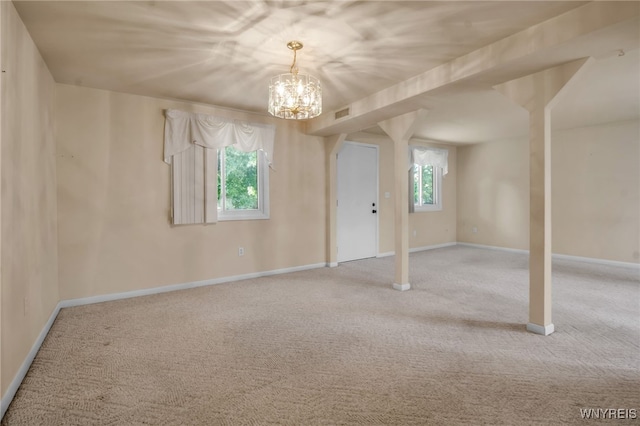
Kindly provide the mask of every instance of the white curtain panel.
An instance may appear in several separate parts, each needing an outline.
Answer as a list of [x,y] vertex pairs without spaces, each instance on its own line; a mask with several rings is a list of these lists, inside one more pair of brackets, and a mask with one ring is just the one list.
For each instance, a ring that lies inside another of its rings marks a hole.
[[[217,154],[215,150],[206,149],[198,145],[192,145],[191,147],[172,156],[171,170],[172,176],[171,194],[172,198],[172,223],[176,225],[204,223],[217,223]],[[216,189],[212,194],[211,189]]]
[[249,123],[208,115],[169,109],[165,112],[164,162],[171,165],[172,180],[171,191],[171,212],[172,224],[217,223],[217,149],[233,145],[235,149],[244,152],[263,151],[268,163],[272,168],[275,131],[275,126],[256,123]]

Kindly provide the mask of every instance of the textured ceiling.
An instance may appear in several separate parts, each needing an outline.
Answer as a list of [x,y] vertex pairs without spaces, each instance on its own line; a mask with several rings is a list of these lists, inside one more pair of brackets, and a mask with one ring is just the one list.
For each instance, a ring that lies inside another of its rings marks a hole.
[[[178,99],[265,113],[268,81],[271,76],[288,71],[293,56],[285,44],[295,38],[306,45],[298,56],[300,69],[319,78],[323,85],[324,111],[331,111],[562,13],[581,6],[584,2],[504,1],[495,2],[371,1],[253,1],[143,1],[121,2],[80,1],[13,1],[57,82],[152,96]],[[513,123],[497,126],[494,119],[507,113],[515,120],[522,120],[522,113],[485,85],[469,82],[426,97],[421,102],[430,112],[426,124],[418,131],[421,137],[456,142],[473,142],[512,134]],[[626,57],[627,71],[620,71],[627,79],[634,70],[637,76],[639,59],[636,52],[630,52]],[[605,61],[616,50],[611,46],[604,46],[598,51]],[[619,68],[623,60],[605,66],[599,77]],[[627,115],[640,96],[637,92],[626,106]]]

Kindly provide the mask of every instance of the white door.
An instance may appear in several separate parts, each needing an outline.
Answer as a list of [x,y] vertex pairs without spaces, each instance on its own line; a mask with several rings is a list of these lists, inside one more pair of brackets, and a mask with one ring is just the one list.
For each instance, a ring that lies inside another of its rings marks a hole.
[[345,142],[337,157],[337,237],[338,249],[337,258],[338,262],[374,257],[377,255],[377,242],[378,222],[377,218],[378,202],[377,196],[378,188],[378,147],[374,145],[368,145],[349,142]]

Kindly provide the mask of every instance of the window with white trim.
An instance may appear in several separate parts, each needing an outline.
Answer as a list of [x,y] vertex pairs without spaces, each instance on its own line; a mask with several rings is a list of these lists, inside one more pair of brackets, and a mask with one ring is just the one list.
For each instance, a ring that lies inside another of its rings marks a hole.
[[217,179],[218,220],[269,219],[269,204],[268,191],[269,180],[268,165],[264,151],[243,152],[230,146],[218,150]]
[[439,211],[443,209],[443,201],[442,184],[443,178],[448,172],[448,150],[436,148],[417,146],[410,146],[410,160],[409,162],[412,166],[409,172],[409,212],[434,211]]
[[415,211],[437,211],[442,210],[442,168],[432,165],[427,165],[421,166],[415,163],[413,167],[414,187],[414,201]]
[[269,169],[272,165],[275,130],[275,125],[244,122],[227,118],[169,109],[165,111],[165,134],[164,161],[171,166],[171,205],[170,216],[172,225],[184,225],[200,223],[215,223],[219,220],[269,219]]

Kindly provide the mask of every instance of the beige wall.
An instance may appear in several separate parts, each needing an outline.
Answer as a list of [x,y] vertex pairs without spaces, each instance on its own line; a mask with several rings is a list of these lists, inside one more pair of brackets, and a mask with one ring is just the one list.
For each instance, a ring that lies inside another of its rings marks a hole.
[[[431,146],[449,150],[449,172],[443,179],[443,210],[436,212],[417,212],[409,215],[409,240],[410,248],[416,248],[446,243],[456,242],[456,223],[457,201],[456,195],[457,177],[457,150],[455,146],[431,144],[411,139],[410,145]],[[385,254],[394,252],[394,206],[393,143],[388,137],[359,133],[348,135],[346,140],[371,144],[379,146],[379,254]],[[390,198],[385,198],[386,191],[390,194]]]
[[552,202],[553,252],[572,255],[626,262],[640,262],[640,121],[628,121],[557,132],[555,144],[552,139]]
[[[472,145],[458,148],[457,241],[528,250],[529,232],[529,201],[528,142],[525,138]],[[472,232],[474,228],[478,229],[476,233]]]
[[[640,220],[640,121],[623,122],[552,132],[552,246],[555,253],[625,262],[639,262]],[[464,147],[458,150],[458,241],[528,250],[529,201],[528,196],[528,139],[520,138]],[[477,227],[477,233],[472,232],[472,227]]]
[[427,212],[417,212],[409,215],[409,231],[410,235],[409,240],[410,248],[414,248],[447,243],[456,242],[457,234],[457,195],[457,150],[456,146],[432,144],[411,140],[410,145],[430,146],[448,150],[449,173],[443,178],[442,192],[443,197],[442,201],[443,207],[442,211]]
[[53,112],[55,85],[52,77],[11,2],[2,1],[0,5],[2,22],[2,73],[1,142],[1,178],[2,182],[1,203],[1,264],[2,322],[1,387],[3,396],[59,301],[58,289],[56,212],[56,180],[54,126]]
[[[302,135],[298,123],[205,106],[58,84],[56,98],[58,160],[59,274],[61,299],[78,298],[320,263],[325,263],[326,210],[325,205],[325,170],[323,138]],[[270,171],[270,220],[230,221],[209,225],[173,226],[169,225],[170,167],[162,161],[164,117],[163,110],[169,108],[213,114],[247,121],[277,124],[274,160],[275,171]],[[237,255],[241,245],[246,253],[242,258]]]

